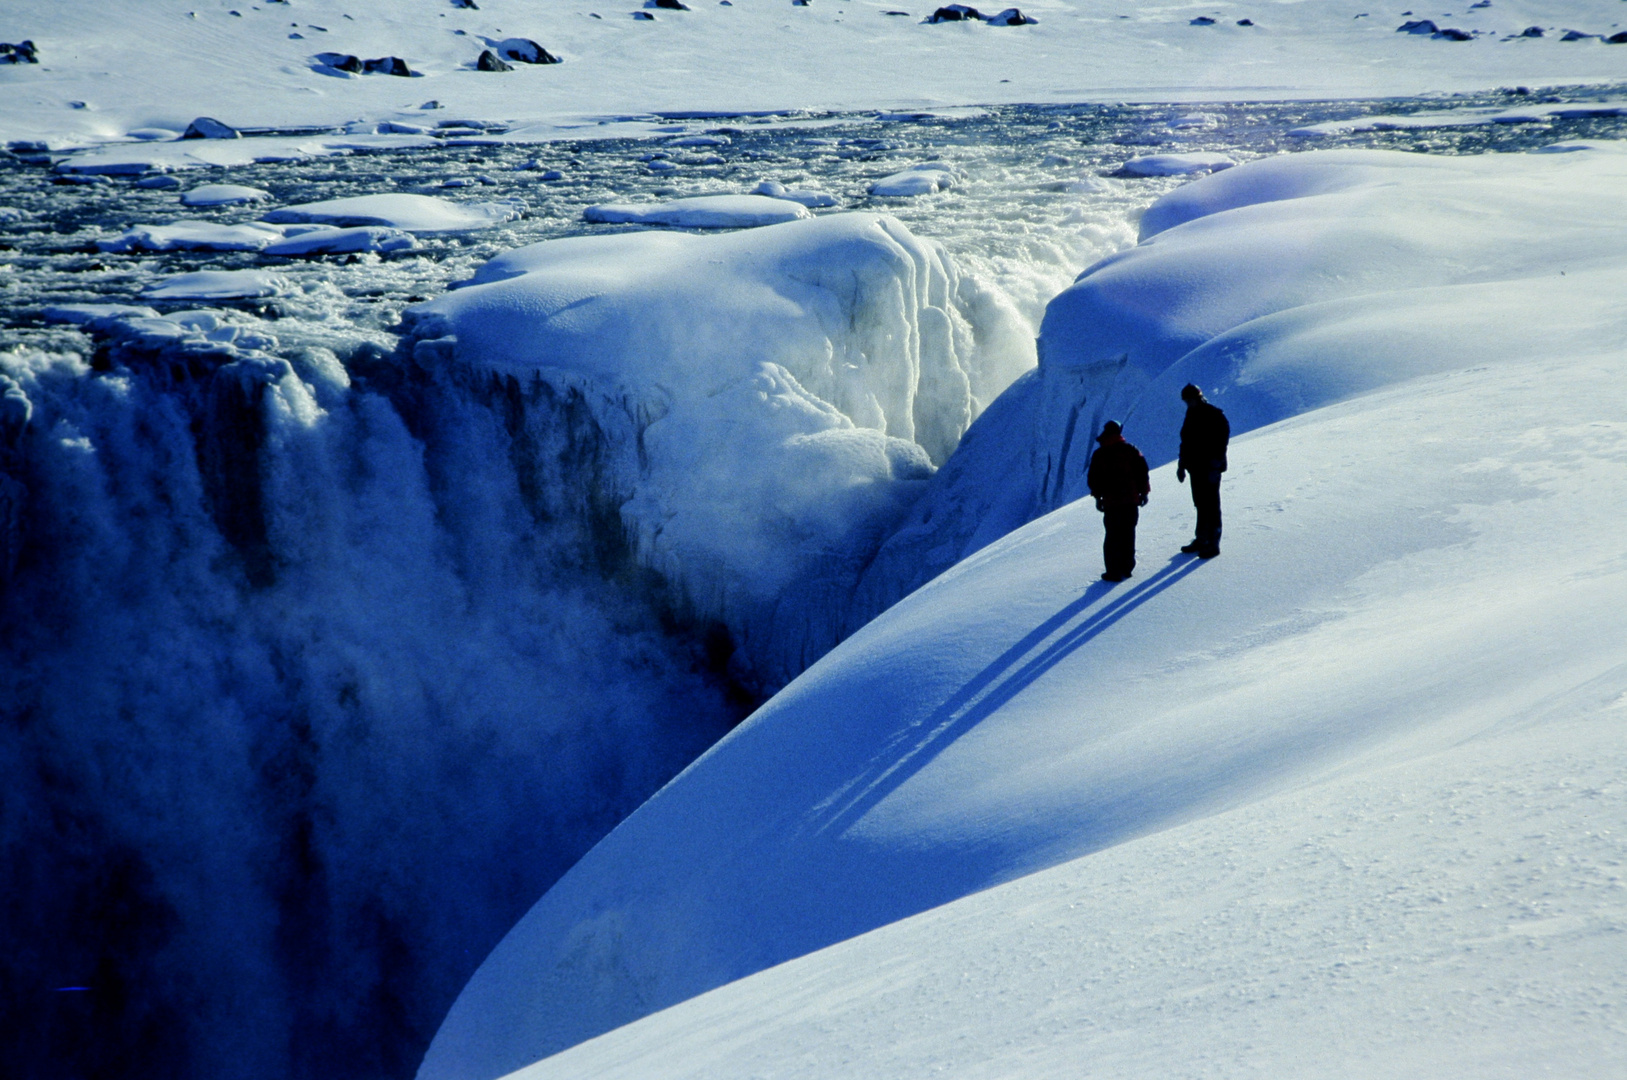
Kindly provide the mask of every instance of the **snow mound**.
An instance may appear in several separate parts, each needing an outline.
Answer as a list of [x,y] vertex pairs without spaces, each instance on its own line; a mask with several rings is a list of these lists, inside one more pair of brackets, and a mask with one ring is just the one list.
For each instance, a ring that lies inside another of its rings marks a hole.
[[176,275],[141,293],[145,300],[217,300],[258,298],[282,295],[288,291],[290,285],[281,275],[260,270],[231,270],[227,271],[198,271]]
[[[594,490],[598,507],[547,503],[550,515],[582,521],[609,560],[624,543],[628,558],[660,575],[688,612],[728,628],[743,672],[771,686],[784,681],[840,638],[847,596],[871,550],[918,494],[934,463],[947,458],[990,387],[1003,386],[1030,361],[1018,316],[963,300],[960,274],[939,246],[917,238],[895,219],[871,214],[839,214],[725,234],[638,232],[555,240],[524,247],[487,262],[466,287],[406,311],[416,363],[481,386],[506,386],[540,455],[536,485],[544,500],[569,499],[573,491]],[[591,477],[560,472],[590,467]]]
[[188,206],[212,206],[235,205],[267,200],[271,198],[271,194],[264,190],[242,185],[228,184],[209,184],[192,188],[181,195],[181,202]]
[[98,249],[108,252],[157,251],[258,251],[284,238],[283,230],[275,226],[252,222],[235,225],[226,225],[202,221],[178,221],[168,225],[136,225],[115,237],[95,241]]
[[377,226],[358,226],[346,228],[322,228],[300,233],[267,245],[262,252],[267,255],[289,257],[368,252],[386,252],[411,249],[417,246],[417,242],[410,232]]
[[664,225],[693,228],[746,228],[777,224],[810,217],[809,210],[798,201],[755,195],[720,195],[692,197],[651,204],[601,204],[585,208],[583,216],[587,221],[599,223]]
[[432,196],[400,193],[389,193],[338,199],[283,207],[262,216],[264,221],[275,223],[320,223],[343,227],[379,226],[415,232],[446,232],[484,229],[519,218],[525,212],[524,204],[514,201],[458,203]]
[[1230,157],[1219,153],[1195,152],[1147,155],[1131,158],[1120,168],[1123,175],[1143,177],[1186,175],[1207,172],[1214,172],[1230,168],[1238,163]]
[[108,319],[125,317],[148,318],[158,318],[158,312],[153,308],[135,305],[107,304],[86,304],[53,305],[42,309],[41,314],[47,321],[80,325],[86,325],[100,319]]
[[838,206],[838,200],[833,196],[825,192],[809,189],[791,189],[776,181],[764,180],[757,185],[752,194],[795,202],[811,209]]
[[944,163],[934,162],[916,165],[873,182],[869,189],[869,194],[880,197],[917,197],[950,189],[956,181],[954,168]]
[[[1609,992],[1624,949],[1610,880],[1567,854],[1608,855],[1580,828],[1509,846],[1532,812],[1557,823],[1573,810],[1613,835],[1627,823],[1620,800],[1573,801],[1564,788],[1594,748],[1620,759],[1627,597],[1618,508],[1627,497],[1627,433],[1615,389],[1627,375],[1627,223],[1613,206],[1627,176],[1625,153],[1431,158],[1378,151],[1273,157],[1191,183],[1152,208],[1143,244],[1090,269],[1049,307],[1039,367],[982,414],[910,520],[915,564],[958,542],[953,491],[1018,524],[1046,497],[1068,504],[991,543],[878,617],[817,663],[624,822],[528,912],[466,987],[425,1057],[421,1080],[486,1080],[756,971],[760,978],[580,1046],[527,1077],[791,1074],[799,1062],[841,1060],[852,1075],[922,1075],[952,1059],[918,1053],[969,1030],[957,1075],[1057,1074],[1108,1054],[1107,1075],[1224,1071],[1208,1047],[1240,1024],[1233,984],[1256,1010],[1229,1046],[1303,1075],[1305,1019],[1337,1013],[1342,1048],[1360,1048],[1380,1073],[1414,1068],[1412,1052],[1484,1040],[1483,1010],[1437,1011],[1445,961],[1465,988],[1579,985],[1578,995],[1520,995],[1499,1008],[1498,1037],[1543,1070],[1589,1072],[1596,1044],[1552,1034],[1581,1029],[1575,1002]],[[1098,581],[1100,517],[1076,495],[1090,437],[1110,414],[1158,465],[1140,530],[1140,576],[1120,587]],[[1169,467],[1184,382],[1197,381],[1234,419],[1223,557],[1210,563],[1178,554],[1193,514]],[[1563,920],[1531,931],[1568,933],[1559,967],[1540,951],[1502,946],[1500,918],[1534,919],[1529,876],[1499,859],[1523,845],[1578,891]],[[1337,824],[1340,836],[1358,835],[1371,874],[1305,847]],[[1449,908],[1444,918],[1395,918],[1372,904],[1404,887],[1402,910]],[[1434,846],[1397,851],[1390,825],[1399,813]],[[1220,872],[1243,909],[1217,921],[1211,898]],[[1030,952],[1037,911],[1070,946]],[[1098,945],[1127,911],[1139,929],[1104,957]],[[1125,1047],[1132,1022],[1171,1032],[1168,1040]],[[856,941],[846,940],[965,896],[961,905]],[[1260,897],[1283,868],[1306,892]],[[833,1008],[861,1026],[809,1020],[809,1009]],[[1438,853],[1466,859],[1446,889]],[[972,895],[1051,867],[1057,875]],[[1367,988],[1351,1008],[1350,963]],[[784,980],[764,970],[804,955]],[[1221,973],[1198,961],[1224,948]]]

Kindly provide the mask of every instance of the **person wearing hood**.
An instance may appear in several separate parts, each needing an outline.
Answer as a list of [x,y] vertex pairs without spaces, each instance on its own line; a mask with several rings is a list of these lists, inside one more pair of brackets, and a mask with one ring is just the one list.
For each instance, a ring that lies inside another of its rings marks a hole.
[[1092,455],[1087,469],[1087,483],[1098,510],[1102,512],[1105,532],[1103,551],[1105,568],[1101,579],[1112,582],[1122,581],[1131,576],[1135,565],[1135,531],[1139,516],[1139,508],[1147,503],[1150,490],[1148,465],[1140,451],[1123,438],[1121,425],[1110,420],[1105,423],[1097,440],[1099,447]]
[[1229,423],[1222,410],[1207,401],[1198,387],[1189,383],[1181,390],[1181,397],[1188,407],[1181,430],[1177,472],[1177,482],[1184,482],[1191,473],[1191,490],[1197,517],[1194,540],[1181,548],[1182,552],[1206,559],[1218,556],[1222,526],[1220,496],[1221,475],[1227,468],[1227,449],[1229,438]]

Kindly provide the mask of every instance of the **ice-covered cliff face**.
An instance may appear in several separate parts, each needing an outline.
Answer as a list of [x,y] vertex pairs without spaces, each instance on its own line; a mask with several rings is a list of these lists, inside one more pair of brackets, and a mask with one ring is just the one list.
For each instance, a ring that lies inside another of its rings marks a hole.
[[782,685],[844,636],[853,587],[872,556],[987,401],[1033,364],[1033,341],[1014,308],[961,276],[942,249],[881,214],[849,213],[722,235],[643,232],[548,241],[505,254],[485,265],[466,287],[407,311],[411,355],[419,368],[510,409],[510,425],[527,449],[530,495],[549,517],[581,530],[602,558],[655,572],[679,612],[726,627],[739,652],[736,668],[762,686]]
[[350,359],[381,378],[355,383],[331,351],[272,356],[274,324],[237,312],[134,312],[101,321],[95,359],[26,350],[0,352],[0,840],[8,867],[0,898],[7,947],[0,972],[0,1025],[11,1075],[275,1077],[406,1075],[467,973],[520,913],[583,851],[725,729],[731,710],[693,649],[662,631],[652,612],[573,562],[574,545],[530,512],[500,413],[402,381],[384,393],[385,362]]
[[[1325,303],[1350,305],[1344,324],[1361,318],[1358,308],[1389,296],[1396,307],[1415,307],[1422,295],[1450,304],[1451,290],[1540,276],[1557,261],[1566,262],[1569,285],[1579,294],[1600,288],[1588,271],[1620,252],[1621,142],[1563,143],[1554,153],[1458,158],[1360,149],[1276,156],[1208,176],[1164,196],[1142,216],[1140,245],[1087,268],[1047,309],[1039,337],[1039,365],[989,408],[867,569],[850,615],[855,628],[960,559],[1025,523],[1085,494],[1084,472],[1103,421],[1116,418],[1154,466],[1174,459],[1184,410],[1178,391],[1192,381],[1227,412],[1236,434],[1388,384],[1460,363],[1447,341],[1436,350],[1330,347],[1314,366],[1275,359],[1329,315]],[[1516,351],[1556,331],[1511,318],[1498,347]]]

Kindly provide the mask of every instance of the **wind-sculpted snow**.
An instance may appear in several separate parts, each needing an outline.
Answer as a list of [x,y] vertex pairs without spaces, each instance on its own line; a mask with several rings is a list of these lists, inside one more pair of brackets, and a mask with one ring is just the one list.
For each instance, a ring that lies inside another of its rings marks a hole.
[[[725,625],[742,651],[738,667],[766,685],[782,684],[841,638],[850,593],[865,563],[985,402],[1032,362],[1032,343],[1015,311],[965,291],[953,264],[936,244],[918,239],[894,219],[871,214],[839,214],[719,236],[648,232],[548,241],[487,262],[467,286],[407,312],[418,363],[511,403],[536,447],[533,484],[561,515],[593,515],[614,544],[624,539],[639,566],[656,571],[691,615]],[[558,505],[593,490],[596,507]]]
[[[1619,522],[1627,444],[1618,401],[1627,369],[1627,246],[1619,200],[1627,154],[1601,151],[1445,161],[1381,154],[1311,154],[1238,167],[1187,187],[1153,213],[1148,242],[1087,272],[1048,312],[1040,367],[989,408],[936,479],[934,510],[1029,500],[1013,520],[1071,496],[1097,419],[1111,413],[1159,460],[1140,532],[1141,571],[1126,585],[1099,582],[1100,520],[1085,500],[1067,504],[962,560],[839,645],[636,812],[567,874],[507,937],[466,987],[424,1059],[422,1080],[486,1080],[722,985],[976,892],[1068,861],[1069,902],[1044,909],[1081,944],[1100,934],[1095,852],[1123,850],[1101,873],[1157,874],[1176,897],[1202,893],[1209,879],[1183,866],[1178,839],[1135,856],[1130,842],[1337,777],[1358,778],[1310,805],[1348,816],[1370,850],[1389,852],[1376,807],[1357,812],[1351,792],[1374,792],[1378,808],[1415,790],[1388,765],[1418,761],[1430,785],[1457,774],[1429,758],[1476,742],[1528,790],[1549,792],[1567,776],[1563,752],[1532,758],[1524,733],[1544,731],[1551,752],[1578,716],[1619,724],[1627,589]],[[926,1075],[949,1060],[978,1075],[1064,1075],[1102,1053],[1139,1076],[1126,1026],[1198,1011],[1175,1062],[1214,1062],[1206,1033],[1228,1015],[1199,956],[1218,941],[1235,976],[1301,963],[1300,927],[1318,926],[1319,953],[1359,954],[1381,928],[1361,883],[1327,885],[1334,918],[1303,917],[1281,933],[1245,913],[1217,937],[1200,908],[1160,908],[1171,933],[1192,934],[1196,952],[1152,945],[1081,1001],[1017,949],[1026,893],[998,890],[977,906],[976,938],[941,966],[891,930],[799,968],[855,1028],[819,1023],[775,981],[697,1001],[539,1064],[533,1075]],[[1564,956],[1609,955],[1595,969],[1566,968],[1583,992],[1533,993],[1499,1015],[1498,1044],[1562,1073],[1622,1057],[1619,1033],[1597,1048],[1549,1037],[1582,1024],[1579,1002],[1611,1000],[1618,986],[1621,905],[1601,863],[1612,841],[1564,876],[1577,899]],[[1298,1003],[1255,1046],[1290,1073],[1308,1014],[1377,1056],[1375,1074],[1395,1073],[1436,1036],[1472,1049],[1481,1011],[1447,1012],[1400,1038],[1385,1008],[1348,1009],[1340,985],[1307,977],[1270,995]],[[1554,983],[1539,952],[1445,943],[1414,922],[1365,974],[1368,1006],[1395,992],[1403,1017],[1437,1004],[1441,954],[1464,990]],[[1175,553],[1190,536],[1192,506],[1167,465],[1179,417],[1160,407],[1192,378],[1235,416],[1222,557],[1210,563]],[[1458,802],[1448,789],[1418,821],[1434,846],[1400,851],[1372,883],[1385,896],[1410,886],[1428,849],[1486,867],[1521,815],[1570,814],[1557,798],[1477,803],[1475,841],[1459,849]],[[1464,875],[1438,899],[1464,918],[1548,910],[1519,873]],[[982,995],[1023,1001],[1019,1042],[952,1018],[988,1008]],[[1268,846],[1225,867],[1252,884],[1299,860]],[[909,963],[938,974],[898,991],[877,974]],[[1094,1021],[1109,1006],[1133,1018],[1108,1031]],[[1613,832],[1627,826],[1618,806],[1591,822]],[[916,523],[918,559],[932,556],[929,522]],[[1066,955],[1076,978],[1093,962],[1082,945]],[[917,1052],[896,1053],[892,1038],[906,1028]],[[982,518],[946,526],[947,547]],[[1222,825],[1187,835],[1218,844]]]
[[[1090,267],[1048,307],[1039,338],[1040,368],[987,414],[867,572],[854,617],[877,613],[913,587],[1011,529],[1085,493],[1084,470],[1102,422],[1115,418],[1155,465],[1174,458],[1181,415],[1180,387],[1194,381],[1228,413],[1234,431],[1244,431],[1408,378],[1461,365],[1460,348],[1363,340],[1351,332],[1362,320],[1416,310],[1415,342],[1429,340],[1435,315],[1498,287],[1518,292],[1522,282],[1561,276],[1582,295],[1610,288],[1588,272],[1601,263],[1612,267],[1627,242],[1619,192],[1627,177],[1625,144],[1602,142],[1577,153],[1449,157],[1357,150],[1281,155],[1240,166],[1177,189],[1144,212],[1139,246]],[[1488,317],[1505,330],[1489,342],[1500,351],[1587,325],[1586,307],[1556,323],[1512,315],[1510,307],[1494,305]],[[1304,346],[1341,327],[1323,350]]]

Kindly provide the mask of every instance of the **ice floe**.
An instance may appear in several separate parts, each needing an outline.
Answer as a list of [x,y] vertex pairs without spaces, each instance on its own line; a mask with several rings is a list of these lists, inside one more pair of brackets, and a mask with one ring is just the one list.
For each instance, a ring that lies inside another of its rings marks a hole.
[[1184,175],[1218,171],[1229,168],[1237,164],[1234,158],[1224,154],[1204,152],[1172,153],[1137,156],[1125,162],[1120,171],[1123,175],[1143,177]]
[[142,293],[144,300],[219,300],[260,298],[281,295],[288,291],[289,283],[279,274],[262,270],[245,269],[241,270],[196,271],[173,276]]
[[182,194],[180,198],[184,205],[195,207],[237,205],[269,200],[272,195],[265,190],[242,185],[230,184],[206,184],[190,189]]
[[286,206],[263,215],[263,220],[273,223],[319,223],[340,226],[380,226],[415,232],[445,232],[484,229],[516,219],[524,213],[525,205],[518,201],[459,203],[424,194],[385,193]]
[[699,196],[648,204],[613,203],[590,206],[582,213],[585,219],[595,223],[664,225],[693,228],[743,228],[770,225],[811,217],[807,207],[799,201],[760,194]]
[[955,169],[943,162],[929,162],[916,165],[873,182],[869,189],[871,195],[883,197],[915,197],[947,190],[953,186],[956,180]]

